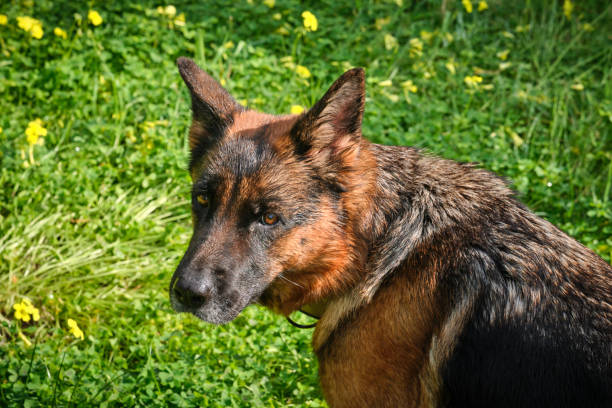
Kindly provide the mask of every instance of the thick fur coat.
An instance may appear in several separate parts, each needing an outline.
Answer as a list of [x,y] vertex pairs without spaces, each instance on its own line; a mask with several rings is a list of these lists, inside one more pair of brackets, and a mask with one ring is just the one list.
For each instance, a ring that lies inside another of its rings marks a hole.
[[318,304],[322,314],[313,335],[313,348],[318,358],[322,389],[330,407],[612,407],[612,268],[597,255],[522,205],[502,179],[476,166],[433,157],[414,148],[374,145],[360,135],[365,101],[364,71],[356,68],[343,74],[310,110],[300,115],[274,116],[243,108],[215,81],[187,58],[178,59],[179,70],[191,93],[193,120],[189,136],[191,153],[190,170],[193,181],[193,238],[170,283],[171,299],[176,311],[189,312],[212,323],[225,323],[236,317],[245,306],[258,302],[283,315]]

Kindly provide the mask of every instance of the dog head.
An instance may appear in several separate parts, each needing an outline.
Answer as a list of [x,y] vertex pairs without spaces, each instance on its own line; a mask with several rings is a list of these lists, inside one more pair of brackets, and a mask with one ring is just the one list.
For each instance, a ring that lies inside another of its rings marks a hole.
[[358,205],[366,199],[364,192],[369,179],[362,171],[369,162],[361,135],[361,123],[365,99],[363,69],[354,69],[343,74],[310,110],[300,115],[275,116],[250,110],[237,103],[226,90],[189,59],[181,58],[177,61],[180,74],[190,91],[192,104],[192,123],[189,134],[191,158],[193,234],[187,250],[172,278],[169,292],[173,306],[178,312],[189,312],[206,321],[219,324],[232,320],[249,304],[257,301],[285,315],[305,304],[316,301],[353,284],[355,273],[362,261],[353,214],[359,211]]

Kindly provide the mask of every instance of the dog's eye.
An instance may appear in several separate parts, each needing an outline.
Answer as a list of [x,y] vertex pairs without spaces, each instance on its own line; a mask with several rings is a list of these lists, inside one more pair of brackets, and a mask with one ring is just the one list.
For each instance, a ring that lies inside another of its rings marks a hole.
[[267,225],[272,225],[276,224],[279,220],[280,219],[278,215],[274,213],[266,213],[262,215],[261,219],[261,223]]
[[201,206],[205,208],[208,207],[209,203],[209,202],[208,198],[204,195],[200,194],[201,195],[197,195],[196,199],[197,201]]

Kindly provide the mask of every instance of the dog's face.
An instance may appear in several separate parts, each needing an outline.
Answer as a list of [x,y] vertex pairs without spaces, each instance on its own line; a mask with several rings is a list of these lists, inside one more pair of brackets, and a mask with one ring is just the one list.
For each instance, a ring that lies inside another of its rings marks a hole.
[[257,301],[285,314],[348,283],[345,269],[355,263],[355,248],[343,198],[351,190],[355,192],[355,166],[359,161],[360,127],[365,97],[363,71],[358,69],[346,72],[310,111],[302,115],[274,116],[248,110],[241,106],[215,81],[190,60],[182,58],[178,61],[179,70],[191,93],[193,118],[189,137],[191,156],[193,234],[188,248],[171,281],[170,295],[173,306],[178,312],[189,312],[206,321],[219,324],[232,320],[249,304]]

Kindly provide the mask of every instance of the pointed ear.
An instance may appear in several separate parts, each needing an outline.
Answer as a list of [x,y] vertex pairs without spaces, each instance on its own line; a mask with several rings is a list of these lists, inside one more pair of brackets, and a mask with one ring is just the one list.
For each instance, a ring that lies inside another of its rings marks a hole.
[[206,149],[221,137],[226,129],[232,122],[232,115],[235,111],[244,110],[219,83],[201,69],[189,58],[180,57],[176,60],[179,72],[190,92],[192,104],[192,123],[189,135],[189,145],[193,158],[194,152]]
[[346,72],[338,78],[321,99],[306,113],[299,119],[292,131],[292,136],[298,154],[313,156],[318,155],[333,156],[335,152],[346,150],[350,145],[358,143],[361,136],[361,125],[365,102],[365,71],[361,68],[355,68]]

